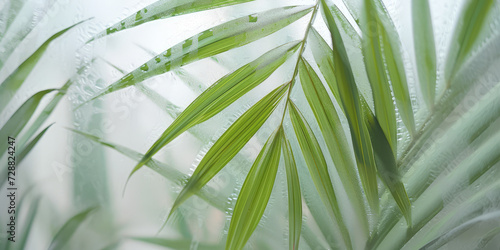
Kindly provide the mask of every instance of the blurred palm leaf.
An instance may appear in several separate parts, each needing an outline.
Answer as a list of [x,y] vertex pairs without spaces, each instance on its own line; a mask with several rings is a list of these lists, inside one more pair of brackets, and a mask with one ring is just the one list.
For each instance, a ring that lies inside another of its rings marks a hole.
[[[301,196],[299,177],[294,169],[307,168],[323,204],[308,202],[308,206],[325,206],[340,233],[335,244],[348,248],[359,247],[359,242],[366,242],[367,249],[376,248],[384,241],[403,244],[412,238],[398,239],[387,238],[402,216],[406,221],[411,236],[417,232],[411,225],[415,217],[410,198],[418,198],[430,185],[423,176],[413,177],[414,172],[421,168],[441,174],[444,170],[439,164],[451,164],[432,158],[428,160],[441,162],[424,168],[419,157],[425,143],[433,144],[433,134],[441,125],[442,120],[450,115],[472,87],[447,87],[448,94],[440,96],[435,104],[436,76],[440,73],[436,63],[436,54],[429,4],[425,1],[414,1],[413,8],[415,47],[419,82],[413,87],[408,79],[404,48],[391,16],[381,0],[362,0],[346,3],[350,14],[344,14],[337,5],[327,0],[319,0],[314,7],[286,7],[229,21],[184,41],[159,55],[114,83],[92,99],[141,82],[148,78],[187,64],[255,41],[283,28],[312,11],[303,39],[280,47],[223,77],[206,90],[184,110],[133,169],[132,174],[151,160],[154,155],[180,134],[192,127],[213,117],[258,84],[265,84],[265,79],[285,61],[294,61],[290,82],[274,90],[242,115],[214,144],[203,158],[174,203],[171,214],[188,198],[208,183],[238,152],[257,131],[272,113],[281,99],[286,98],[281,124],[269,138],[254,163],[239,195],[231,222],[226,248],[241,249],[249,239],[265,209],[274,183],[280,146],[284,151],[289,197],[290,249],[298,248],[298,234],[309,234],[299,229],[302,212],[298,203]],[[452,51],[446,63],[446,74],[456,75],[459,71],[457,64],[463,64],[478,38],[478,32],[487,20],[493,1],[477,4],[467,1],[463,13],[465,23],[457,26],[455,33],[459,43],[459,52]],[[302,114],[292,100],[292,91],[297,81],[301,83],[306,100],[313,113],[313,122]],[[419,109],[410,98],[410,88],[419,87],[423,97],[417,102],[426,104],[429,113],[423,126],[417,126],[415,111]],[[358,69],[352,69],[356,59],[346,49],[346,40],[360,41],[353,48],[363,56],[364,68],[368,85],[360,81]],[[305,166],[298,164],[283,130],[288,126],[287,119],[291,122],[300,152],[305,160]],[[490,112],[472,133],[471,142],[487,131],[493,135],[498,132],[494,129],[485,129],[500,116],[495,112]],[[319,7],[329,32],[326,37],[331,38],[332,48],[312,25]],[[349,217],[343,203],[348,203],[353,207],[365,236],[356,234],[346,221]],[[244,90],[229,94],[221,94],[247,84],[260,69],[248,71],[252,64],[265,68],[265,74]],[[374,101],[374,111],[359,89],[369,85]],[[306,47],[310,49],[321,74],[308,63]],[[207,31],[228,27],[228,32],[202,37]],[[229,38],[235,39],[242,34],[248,37],[244,43],[226,43]],[[172,56],[176,47],[183,59],[175,64]],[[342,187],[348,198],[338,198],[336,189]],[[131,17],[124,19],[126,28],[136,26]],[[483,150],[481,139],[475,141],[477,155]],[[409,138],[409,142],[399,145],[401,132]],[[311,124],[318,124],[321,134],[320,141]],[[329,176],[339,174],[341,183],[337,184]],[[193,40],[197,41],[197,54],[192,56]],[[421,228],[429,222],[419,219],[416,228]],[[295,60],[286,53],[295,53],[299,46],[298,56]],[[441,213],[439,206],[432,208],[428,212]],[[460,147],[450,147],[449,152],[460,152]],[[388,190],[382,189],[379,198],[379,184],[386,186]],[[275,18],[260,22],[272,13]],[[252,212],[243,213],[250,206],[255,206]],[[350,142],[343,131],[347,129],[350,133]],[[321,143],[324,139],[328,151],[323,150]],[[335,168],[325,159],[330,155]],[[278,59],[273,67],[267,67],[272,61]],[[275,52],[282,57],[267,56]],[[324,86],[325,82],[329,87],[332,97]],[[351,14],[356,23],[348,21]],[[447,147],[441,147],[437,152],[443,152]],[[341,119],[347,119],[347,125],[342,123]],[[447,76],[447,82],[455,79]],[[122,28],[111,26],[117,31]],[[395,204],[399,211],[392,209]],[[281,145],[276,137],[281,137]],[[160,57],[164,54],[167,61]],[[398,123],[399,116],[403,123]]]
[[[137,161],[131,175],[145,165],[180,185],[185,185],[174,202],[170,215],[193,195],[197,195],[222,212],[223,197],[209,198],[203,188],[228,164],[261,129],[271,117],[282,117],[278,124],[269,122],[274,130],[252,164],[239,193],[229,227],[226,243],[226,249],[241,249],[248,245],[266,210],[277,178],[280,162],[284,162],[288,191],[289,249],[298,249],[301,235],[310,247],[327,245],[332,248],[361,249],[438,248],[485,218],[497,218],[499,207],[487,202],[498,199],[499,182],[495,170],[500,159],[498,146],[500,110],[498,76],[487,64],[499,59],[495,53],[482,64],[478,55],[499,47],[497,39],[492,39],[484,46],[479,46],[486,26],[495,24],[491,17],[498,12],[498,0],[475,1],[466,0],[459,14],[459,22],[452,28],[452,43],[442,63],[437,55],[430,1],[412,1],[415,66],[408,66],[406,49],[390,13],[381,0],[364,0],[344,1],[349,13],[341,11],[346,6],[327,0],[317,0],[314,6],[287,6],[237,18],[204,31],[166,50],[111,84],[89,100],[135,85],[175,119],[144,155],[124,147],[106,142],[100,138],[74,130],[89,139],[112,148]],[[269,51],[260,49],[258,58],[222,77],[205,90],[184,110],[159,96],[154,90],[141,84],[145,80],[195,62],[255,42],[284,29],[298,20],[307,22],[303,38],[298,41],[289,40]],[[270,85],[269,77],[279,70],[286,71],[286,77],[245,112],[214,142],[190,177],[175,169],[152,159],[157,153],[181,134],[221,113],[260,85]],[[230,5],[236,8],[247,0],[190,1],[157,1],[93,36],[92,40],[151,21]],[[3,90],[17,91],[47,47],[50,39],[0,85],[1,95],[0,111],[4,109],[14,94]],[[41,91],[27,101],[0,130],[2,137],[17,135],[29,121],[45,92]],[[55,238],[51,248],[64,246],[91,210],[87,210],[68,221]],[[36,134],[49,115],[42,114],[22,140],[30,150],[48,128]],[[167,247],[187,248],[192,243],[185,239],[133,238],[137,240]],[[307,207],[324,238],[302,223],[303,209]],[[65,85],[46,109],[49,114],[70,85]],[[492,227],[478,245],[487,244],[498,232],[498,227]],[[480,79],[487,72],[493,74],[488,83],[481,83]],[[412,68],[416,68],[418,79],[415,83],[410,77]],[[454,199],[446,202],[439,194],[444,191]],[[327,30],[320,30],[318,24],[326,25]],[[316,20],[318,10],[324,18]],[[437,92],[442,82],[444,90]],[[203,244],[199,247],[219,247]],[[473,104],[467,106],[471,95]]]

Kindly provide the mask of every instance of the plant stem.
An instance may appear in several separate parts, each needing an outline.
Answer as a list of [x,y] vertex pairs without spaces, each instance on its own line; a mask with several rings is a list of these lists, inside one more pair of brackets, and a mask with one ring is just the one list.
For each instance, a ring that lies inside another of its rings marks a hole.
[[309,22],[307,26],[305,31],[304,36],[301,42],[301,45],[296,63],[294,68],[294,72],[290,81],[288,84],[289,86],[283,114],[281,121],[280,126],[282,126],[290,97],[291,91],[295,82],[295,77],[297,76],[298,72],[298,66],[303,53],[305,49],[305,46],[308,34],[311,27],[315,19],[319,5],[319,0],[317,0]]

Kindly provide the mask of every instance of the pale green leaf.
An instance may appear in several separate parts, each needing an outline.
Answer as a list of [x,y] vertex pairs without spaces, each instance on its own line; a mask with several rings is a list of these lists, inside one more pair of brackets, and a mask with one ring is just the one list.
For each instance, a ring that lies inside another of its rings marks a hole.
[[415,124],[414,117],[408,86],[405,69],[402,56],[404,51],[401,44],[399,37],[395,28],[391,25],[388,29],[382,28],[381,31],[381,37],[383,57],[388,75],[388,80],[390,81],[398,110],[403,122],[412,136],[415,134]]
[[183,41],[153,58],[138,68],[134,70],[109,86],[99,94],[91,99],[92,100],[104,95],[127,87],[143,81],[151,77],[162,74],[198,60],[212,56],[247,44],[271,34],[287,26],[307,14],[312,10],[312,6],[289,6],[270,10],[242,17],[211,28]]
[[19,228],[23,231],[19,234],[21,239],[18,242],[17,240],[15,245],[17,249],[25,249],[25,246],[30,234],[36,214],[37,212],[41,197],[38,197],[30,204],[29,209],[27,215],[24,216],[25,220],[25,223]]
[[500,211],[493,212],[478,216],[477,217],[466,222],[454,228],[438,237],[427,244],[420,249],[423,250],[435,250],[439,249],[444,245],[461,234],[470,229],[477,224],[483,222],[483,223],[487,221],[490,222],[493,220],[495,220],[500,223]]
[[87,219],[90,214],[95,211],[96,207],[92,207],[85,210],[79,213],[71,218],[65,223],[54,237],[48,249],[51,250],[55,250],[64,249],[64,247],[68,242],[71,238],[75,232],[85,219]]
[[281,129],[281,147],[283,151],[287,180],[288,194],[289,223],[289,249],[294,250],[299,248],[299,242],[301,234],[302,220],[302,203],[300,183],[296,165],[295,160],[291,146],[288,140]]
[[291,42],[276,48],[272,50],[248,64],[229,74],[220,79],[204,92],[183,111],[177,118],[164,132],[157,141],[153,144],[144,157],[133,169],[130,176],[142,166],[142,165],[162,148],[182,133],[193,126],[203,122],[214,116],[228,106],[269,77],[289,56],[291,56],[298,46],[298,42]]
[[77,25],[87,20],[85,20],[77,23],[71,26],[60,31],[53,35],[48,39],[29,57],[13,72],[0,84],[0,112],[2,112],[12,98],[16,94],[17,90],[21,87],[25,80],[38,62],[47,49],[51,42],[65,33]]
[[[42,98],[47,94],[56,90],[54,89],[47,89],[49,90],[44,90],[37,93],[32,96],[21,105],[9,119],[0,130],[0,138],[6,141],[9,136],[15,138],[21,131],[28,122],[38,106]],[[7,149],[8,143],[4,143],[0,145],[0,155],[3,155]]]
[[234,157],[253,136],[259,129],[273,112],[288,89],[288,84],[278,87],[259,101],[249,109],[232,124],[214,144],[200,162],[190,179],[177,198],[171,210],[170,215],[174,211],[186,200],[194,193],[201,189],[204,186]]
[[21,137],[19,140],[19,145],[24,146],[30,138],[32,138],[35,133],[39,129],[52,113],[55,109],[59,103],[66,94],[68,89],[70,88],[80,75],[85,70],[92,64],[94,60],[93,59],[90,63],[86,64],[79,68],[74,76],[70,79],[61,87],[52,99],[45,107],[42,111],[37,117],[27,130]]
[[[366,18],[370,18],[366,21],[369,23],[368,30],[361,28],[366,32],[372,31],[373,40],[378,38],[380,47],[380,55],[376,51],[377,56],[382,56],[383,64],[377,65],[385,71],[387,87],[391,84],[398,111],[409,132],[413,136],[415,132],[415,124],[413,111],[408,88],[408,84],[403,60],[403,56],[405,51],[402,44],[396,28],[384,4],[381,0],[368,0],[364,2],[371,6],[366,6],[370,13]],[[391,143],[394,152],[396,151],[395,144]],[[365,34],[364,38],[368,37]],[[389,99],[392,104],[392,99]],[[368,67],[371,65],[364,65]],[[380,117],[378,115],[380,123]]]
[[[448,136],[446,140],[431,148],[432,154],[425,154],[426,158],[416,163],[415,171],[408,172],[403,180],[407,186],[408,195],[417,200],[411,203],[414,207],[413,211],[414,233],[431,220],[433,216],[443,209],[444,202],[442,198],[443,193],[452,194],[457,194],[470,186],[467,185],[448,185],[452,183],[473,183],[481,176],[497,164],[500,159],[500,145],[498,141],[500,137],[496,130],[500,113],[500,103],[497,97],[498,93],[498,89],[489,93],[489,98],[478,108],[481,112],[472,112],[464,116],[462,121],[456,123],[455,127],[451,128],[449,132],[455,136]],[[384,239],[391,229],[397,225],[400,215],[389,211],[382,220],[375,235],[369,244],[375,247]],[[467,148],[475,150],[455,168],[453,172],[438,181],[434,182],[439,172],[448,169],[448,164],[445,155],[457,155]],[[420,199],[421,195],[424,199]]]
[[205,250],[220,250],[223,246],[212,244],[200,243],[189,240],[183,239],[169,239],[165,238],[145,237],[131,237],[130,239],[147,243],[167,248],[172,249],[189,249],[196,245],[196,249]]
[[[168,180],[173,182],[176,185],[181,186],[188,177],[187,175],[181,172],[174,167],[154,159],[151,159],[145,163],[145,165]],[[81,135],[99,144],[110,148],[115,150],[121,154],[135,161],[139,161],[144,155],[138,152],[123,146],[102,140],[101,138],[73,129],[68,129],[71,131]],[[221,211],[224,211],[224,207],[222,203],[225,199],[215,199],[219,197],[217,197],[213,194],[208,191],[210,190],[201,189],[200,191],[194,194],[202,199],[212,206],[216,208]]]
[[105,30],[100,32],[93,37],[89,42],[105,36],[111,34],[127,29],[132,28],[147,22],[171,17],[181,15],[228,6],[248,2],[254,0],[179,0],[159,0],[139,10],[135,13],[109,27]]
[[313,132],[298,109],[293,102],[289,101],[288,104],[289,115],[300,147],[310,173],[316,188],[322,201],[326,207],[332,219],[335,219],[340,229],[345,245],[348,249],[352,249],[352,245],[349,234],[340,211],[326,162],[318,142]]
[[246,244],[248,240],[257,226],[264,212],[269,200],[274,184],[280,160],[281,148],[280,137],[282,133],[280,126],[269,138],[257,157],[245,180],[239,193],[231,220],[226,243],[226,249],[242,249]]
[[362,188],[357,176],[355,164],[351,156],[351,148],[347,141],[343,128],[335,108],[326,90],[321,81],[307,61],[301,58],[299,65],[299,73],[302,86],[304,93],[315,116],[331,156],[341,180],[352,203],[357,216],[364,226],[365,231],[367,228],[367,212],[364,208],[364,197],[362,193]]
[[470,53],[473,46],[477,41],[481,30],[482,30],[489,13],[493,8],[494,0],[483,0],[479,1],[473,0],[467,0],[463,9],[459,15],[459,24],[455,26],[452,37],[452,43],[449,48],[447,58],[445,64],[445,74],[446,86],[449,87],[454,77],[455,73],[459,70],[465,59]]
[[378,214],[378,189],[376,175],[376,169],[373,151],[368,131],[363,121],[366,112],[361,105],[359,95],[347,54],[344,44],[336,23],[325,1],[321,0],[323,14],[325,18],[332,37],[333,49],[333,60],[335,68],[335,78],[338,85],[340,99],[350,127],[352,140],[357,163],[358,170],[368,202],[373,211]]
[[18,164],[24,159],[26,155],[30,153],[32,149],[38,142],[43,136],[46,132],[54,123],[53,123],[49,125],[41,131],[30,141],[25,144],[20,144],[21,146],[20,145],[21,152],[17,155],[16,160]]
[[385,71],[383,53],[384,49],[383,47],[384,43],[382,38],[385,31],[382,23],[376,14],[375,7],[371,0],[364,0],[365,4],[362,19],[360,27],[363,32],[362,48],[365,65],[373,95],[375,113],[394,153],[397,148],[397,133],[395,107],[393,101],[388,76]]
[[412,16],[414,45],[415,49],[416,64],[422,96],[429,109],[432,110],[434,106],[436,86],[436,53],[434,35],[430,9],[428,0],[412,0]]

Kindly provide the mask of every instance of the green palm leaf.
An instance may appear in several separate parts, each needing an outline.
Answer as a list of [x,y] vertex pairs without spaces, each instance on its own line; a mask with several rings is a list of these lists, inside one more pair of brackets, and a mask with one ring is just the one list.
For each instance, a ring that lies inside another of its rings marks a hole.
[[160,0],[152,4],[151,4],[104,30],[95,35],[89,42],[108,35],[152,21],[201,11],[249,2],[254,0],[221,0],[207,1],[185,0],[176,0],[172,1]]
[[194,193],[198,191],[220,171],[241,149],[247,143],[273,112],[288,89],[288,84],[278,87],[259,101],[249,109],[231,125],[228,129],[213,145],[201,161],[185,186],[175,201],[170,213],[170,215],[186,200]]
[[137,83],[154,76],[159,75],[195,61],[221,53],[242,46],[271,34],[287,26],[310,12],[312,8],[309,6],[303,6],[295,7],[291,6],[289,7],[279,8],[239,18],[204,31],[176,45],[155,57],[123,77],[119,80],[113,83],[99,94],[90,100],[93,100],[106,94],[119,90]]
[[0,112],[2,112],[9,102],[13,97],[17,91],[22,85],[30,73],[41,58],[47,49],[51,42],[59,37],[77,25],[87,20],[83,20],[71,26],[60,31],[53,35],[48,39],[29,57],[13,72],[0,84]]
[[463,63],[464,59],[470,52],[473,46],[476,42],[482,29],[494,2],[494,0],[474,1],[467,1],[463,10],[460,14],[461,23],[457,25],[452,36],[452,41],[457,42],[450,46],[446,63],[445,74],[446,86],[449,87],[453,79],[452,78]]
[[344,133],[343,128],[334,106],[321,81],[307,61],[301,59],[299,66],[299,73],[304,93],[315,116],[324,138],[332,159],[350,200],[354,204],[354,208],[358,217],[366,230],[368,225],[366,211],[364,208],[364,198],[362,194],[362,189],[357,176],[355,164],[351,156],[351,151]]
[[352,140],[357,163],[358,170],[368,202],[373,211],[378,211],[378,191],[376,175],[376,168],[371,143],[367,129],[363,121],[365,115],[359,100],[359,95],[345,47],[336,23],[326,1],[322,0],[321,2],[324,16],[332,37],[333,47],[333,61],[335,68],[335,76],[338,86],[340,99],[350,127]]
[[302,204],[301,191],[298,173],[297,168],[290,143],[286,137],[282,128],[281,131],[282,132],[281,139],[281,147],[283,151],[286,173],[287,177],[288,197],[289,221],[289,249],[293,250],[298,249],[301,232],[302,220]]
[[[15,138],[21,131],[31,118],[31,117],[37,108],[40,102],[45,95],[51,93],[57,89],[47,89],[49,90],[44,90],[37,93],[32,96],[22,104],[9,119],[0,130],[0,138],[3,138],[5,141],[9,136]],[[7,149],[8,144],[5,143],[0,146],[0,155],[3,155]]]
[[184,110],[152,146],[145,155],[145,157],[135,166],[130,175],[137,171],[140,167],[163,147],[188,129],[197,124],[204,122],[218,113],[262,82],[274,72],[297,48],[297,42],[291,42],[276,48],[272,50],[250,63],[227,75],[219,80],[203,93]]
[[360,27],[362,28],[363,34],[363,43],[362,47],[363,51],[365,65],[373,94],[375,113],[391,147],[394,153],[397,148],[397,137],[395,107],[393,103],[388,77],[385,72],[383,52],[386,48],[383,48],[383,33],[386,33],[385,28],[379,18],[376,14],[377,12],[372,0],[365,0],[364,13]]
[[64,249],[63,247],[66,245],[75,232],[85,219],[87,219],[90,214],[95,211],[96,207],[92,207],[85,210],[77,214],[71,218],[65,223],[54,237],[48,249],[53,250]]
[[257,157],[244,182],[237,200],[231,220],[227,238],[226,249],[242,249],[250,237],[257,226],[265,210],[273,188],[279,164],[281,151],[281,145],[280,141],[282,133],[280,126],[269,138]]
[[435,44],[432,21],[430,12],[429,1],[425,0],[412,0],[412,16],[414,35],[414,44],[415,48],[416,64],[422,96],[429,109],[433,109],[435,100],[436,82],[436,55]]
[[308,168],[321,199],[325,205],[327,207],[331,217],[335,219],[340,229],[345,245],[348,249],[352,249],[351,240],[340,211],[335,193],[324,156],[317,140],[311,129],[300,112],[293,102],[289,101],[289,113],[297,139],[307,164]]

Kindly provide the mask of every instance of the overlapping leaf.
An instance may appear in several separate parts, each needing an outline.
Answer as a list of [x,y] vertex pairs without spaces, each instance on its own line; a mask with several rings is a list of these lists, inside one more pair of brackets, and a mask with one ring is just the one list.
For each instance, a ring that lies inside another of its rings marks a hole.
[[28,76],[40,59],[47,49],[51,42],[65,33],[77,25],[85,21],[85,20],[73,25],[60,31],[53,35],[48,39],[29,57],[20,65],[19,65],[15,71],[10,74],[8,78],[3,81],[0,85],[0,112],[2,112],[12,98]]
[[214,0],[210,1],[188,0],[161,0],[149,5],[133,14],[94,36],[89,42],[102,37],[127,29],[135,27],[144,23],[156,20],[163,19],[175,16],[187,14],[227,6],[239,4],[254,0]]
[[287,90],[289,85],[288,84],[278,87],[259,101],[238,118],[214,144],[201,161],[186,185],[180,193],[173,205],[170,214],[186,200],[205,185],[234,157],[253,136],[259,129],[275,109]]
[[[37,93],[32,96],[19,107],[6,123],[0,130],[0,138],[6,140],[9,136],[15,138],[21,131],[28,122],[38,106],[42,98],[47,94],[56,90],[54,89],[47,89],[49,90],[44,90]],[[3,143],[5,144],[0,144],[0,156],[6,151],[7,147],[7,143]]]
[[389,189],[397,204],[405,218],[409,227],[412,227],[411,212],[411,205],[405,188],[401,180],[401,177],[397,168],[396,161],[390,145],[381,128],[376,118],[373,117],[365,120],[369,131],[372,142],[376,163],[378,173],[384,183]]
[[367,230],[366,212],[364,208],[364,198],[362,194],[362,189],[359,183],[356,171],[355,163],[351,157],[351,151],[348,143],[341,123],[335,108],[326,90],[321,81],[307,61],[301,59],[299,65],[299,73],[302,86],[304,93],[315,116],[324,138],[334,164],[351,202],[353,202],[355,211],[357,216]]
[[257,157],[248,174],[242,187],[235,206],[230,225],[227,238],[226,249],[242,249],[245,245],[260,221],[268,202],[274,185],[279,164],[281,151],[281,145],[280,141],[282,133],[280,126],[269,138]]
[[136,171],[148,160],[163,147],[182,133],[193,126],[203,122],[214,116],[267,78],[297,49],[298,42],[291,42],[276,48],[237,70],[227,75],[219,80],[203,93],[184,110],[152,146],[145,155],[145,156],[133,169],[131,175]]
[[363,121],[364,113],[359,100],[359,95],[347,54],[344,44],[336,23],[325,0],[321,0],[322,7],[324,16],[332,37],[333,49],[333,61],[335,69],[335,78],[338,85],[340,99],[350,127],[352,140],[357,163],[358,170],[368,202],[373,210],[378,212],[378,189],[376,175],[376,168],[370,138],[366,127]]
[[327,208],[331,217],[335,219],[340,229],[345,245],[348,249],[352,249],[352,245],[349,234],[340,211],[326,162],[318,142],[313,132],[298,109],[292,101],[288,101],[288,106],[289,114],[300,147],[310,173],[316,188],[322,201]]
[[275,9],[250,15],[236,19],[214,27],[200,33],[174,46],[150,60],[112,84],[96,96],[91,99],[92,100],[109,93],[119,90],[137,83],[154,76],[159,75],[195,61],[212,56],[249,43],[271,34],[283,28],[302,17],[311,11],[313,7],[307,6],[289,6]]
[[290,143],[286,137],[282,128],[281,131],[282,132],[281,139],[281,146],[283,153],[287,178],[288,196],[289,224],[289,249],[293,250],[298,249],[301,234],[302,220],[302,203],[300,183],[294,156]]
[[375,115],[377,116],[381,126],[391,146],[392,150],[396,149],[397,137],[396,120],[395,107],[392,100],[392,96],[388,77],[385,70],[385,64],[383,56],[384,46],[382,39],[382,34],[386,32],[381,21],[377,17],[374,5],[371,0],[365,0],[364,15],[360,26],[363,32],[363,43],[362,47],[365,65],[370,84],[372,90],[375,110]]
[[19,140],[19,145],[26,145],[27,142],[43,124],[53,112],[59,103],[66,94],[68,89],[73,85],[77,77],[93,63],[93,59],[90,63],[84,65],[77,70],[76,74],[63,85],[58,91],[52,99],[45,107],[42,111],[33,122]]

